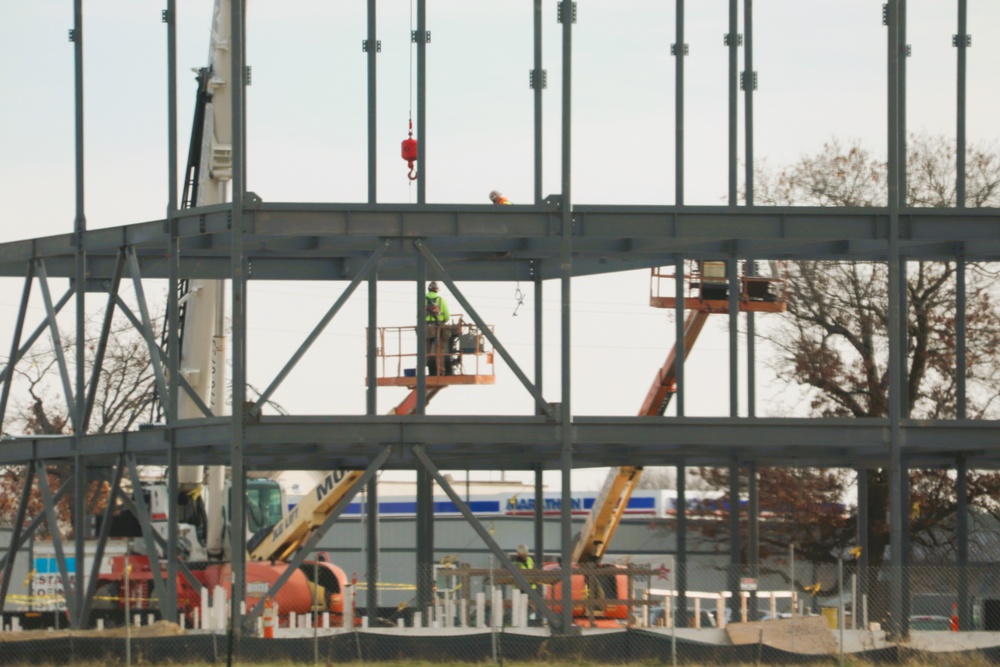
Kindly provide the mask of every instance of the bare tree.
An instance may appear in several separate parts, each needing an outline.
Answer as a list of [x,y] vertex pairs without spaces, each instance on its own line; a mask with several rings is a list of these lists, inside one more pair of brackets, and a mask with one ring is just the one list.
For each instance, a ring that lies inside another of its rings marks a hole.
[[[99,433],[133,430],[148,415],[156,399],[154,377],[148,348],[143,337],[122,319],[111,326],[103,362],[98,375],[93,414],[88,432]],[[59,381],[57,356],[51,344],[46,347],[43,343],[16,363],[13,370],[12,396],[23,396],[14,399],[4,420],[5,432],[12,434],[51,435],[69,434],[73,431],[66,400]],[[7,526],[14,520],[25,475],[24,466],[0,467],[0,522]],[[72,477],[68,466],[50,466],[46,473],[54,494]],[[90,511],[99,511],[106,500],[107,485],[94,482],[88,490]],[[90,380],[98,347],[97,334],[89,334],[85,344],[87,369],[86,376]],[[62,532],[67,532],[71,526],[69,500],[67,496],[59,503],[58,516]],[[42,511],[40,492],[34,487],[29,500],[28,517]],[[65,357],[70,364],[75,360],[75,341],[66,339],[63,343]]]
[[[820,262],[799,260],[790,263],[786,317],[772,319],[761,335],[774,351],[769,360],[778,378],[804,387],[810,398],[810,410],[817,416],[887,417],[888,413],[888,272],[884,262]],[[958,411],[956,364],[956,263],[915,260],[903,263],[906,271],[906,361],[904,369],[904,416],[929,419],[956,418]],[[761,204],[863,207],[884,205],[887,200],[887,165],[856,141],[845,146],[836,140],[777,173],[759,169],[755,179],[755,200]],[[762,484],[761,505],[784,519],[772,526],[784,534],[773,536],[775,544],[793,541],[807,549],[815,560],[834,560],[855,538],[857,522],[837,498],[851,482],[847,471],[799,470],[792,475],[765,469],[777,484]],[[997,418],[1000,393],[1000,314],[996,306],[995,267],[970,262],[966,267],[967,394],[966,407],[968,418]],[[955,207],[955,150],[946,138],[919,134],[909,137],[907,199],[909,206]],[[942,529],[950,533],[956,507],[954,476],[938,471],[911,471],[911,539],[927,554],[941,554]],[[1000,206],[1000,151],[995,144],[970,146],[966,152],[968,206]],[[885,470],[872,470],[868,475],[870,563],[880,563],[888,541],[888,478]],[[996,514],[1000,474],[971,474],[968,501],[982,511]],[[727,470],[702,471],[715,488],[724,489],[728,483]],[[793,502],[785,492],[791,476],[803,499]],[[816,531],[819,522],[832,530]]]
[[[119,432],[133,429],[148,415],[156,400],[154,376],[148,348],[143,337],[122,318],[111,326],[103,362],[100,368],[92,418],[88,431],[92,433]],[[27,398],[14,401],[13,408],[5,418],[5,431],[9,433],[50,434],[63,434],[72,432],[67,402],[57,378],[57,357],[51,344],[35,351],[21,360],[14,367],[15,386],[22,388]],[[88,387],[98,347],[97,335],[89,332],[85,343]],[[74,372],[72,362],[75,358],[75,340],[69,339],[62,343],[72,378]]]

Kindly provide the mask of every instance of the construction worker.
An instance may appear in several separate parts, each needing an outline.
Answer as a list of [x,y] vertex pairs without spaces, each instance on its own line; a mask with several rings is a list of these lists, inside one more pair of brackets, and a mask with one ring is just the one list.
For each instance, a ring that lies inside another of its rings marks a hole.
[[[533,570],[535,566],[534,561],[529,551],[528,547],[524,544],[520,544],[517,548],[517,551],[512,560],[521,570]],[[531,586],[533,589],[537,589],[538,585],[532,582]]]
[[[516,553],[511,560],[522,570],[533,570],[535,566],[534,561],[529,551],[528,547],[524,544],[520,544],[517,548]],[[534,603],[529,603],[529,617],[528,624],[533,626],[542,624],[540,619],[536,613]],[[538,583],[530,582],[531,588],[537,591],[539,587]]]
[[448,325],[450,314],[446,300],[439,293],[439,285],[435,280],[428,285],[425,305],[426,315],[426,348],[428,369],[431,375],[438,375],[438,351],[445,355],[444,360],[444,366],[445,374],[452,374],[453,366],[452,357],[449,353],[454,332],[453,327]]
[[490,192],[489,197],[493,204],[498,205],[512,205],[511,201],[502,195],[499,191],[494,190]]

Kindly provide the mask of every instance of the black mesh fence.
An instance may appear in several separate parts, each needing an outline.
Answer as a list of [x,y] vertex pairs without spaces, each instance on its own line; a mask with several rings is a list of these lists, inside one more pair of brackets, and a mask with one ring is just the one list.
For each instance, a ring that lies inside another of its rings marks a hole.
[[426,573],[408,592],[408,603],[374,608],[374,617],[357,597],[367,584],[358,581],[345,593],[346,607],[355,611],[338,618],[327,613],[285,613],[279,609],[265,618],[242,618],[232,627],[224,597],[175,624],[156,619],[155,600],[145,600],[143,613],[130,615],[127,629],[121,611],[103,616],[105,629],[67,630],[65,615],[51,612],[33,617],[7,610],[0,640],[0,664],[300,664],[433,662],[438,663],[566,662],[596,664],[766,665],[888,663],[912,661],[916,664],[1000,663],[1000,565],[971,567],[915,566],[896,571],[883,567],[860,571],[851,560],[840,564],[802,564],[769,570],[719,567],[686,572],[684,567],[616,566],[574,570],[571,624],[565,627],[559,572],[524,571],[536,596],[519,588],[510,573],[500,568],[470,568],[457,563]]

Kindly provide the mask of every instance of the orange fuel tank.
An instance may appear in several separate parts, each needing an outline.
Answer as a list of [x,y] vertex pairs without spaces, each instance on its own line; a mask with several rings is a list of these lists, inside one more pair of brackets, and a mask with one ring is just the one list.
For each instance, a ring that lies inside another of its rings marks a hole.
[[[330,611],[336,621],[344,613],[344,592],[347,585],[347,578],[343,571],[332,563],[306,561],[293,572],[285,583],[272,597],[272,602],[277,604],[280,617],[285,618],[290,611],[299,614],[308,613],[314,609],[314,602],[318,602],[321,611]],[[246,565],[246,593],[247,607],[252,609],[289,567],[285,562],[248,561]],[[227,563],[217,567],[217,581],[206,582],[211,586],[216,584],[224,587],[227,594],[231,593],[231,566]],[[318,587],[313,581],[318,574]]]

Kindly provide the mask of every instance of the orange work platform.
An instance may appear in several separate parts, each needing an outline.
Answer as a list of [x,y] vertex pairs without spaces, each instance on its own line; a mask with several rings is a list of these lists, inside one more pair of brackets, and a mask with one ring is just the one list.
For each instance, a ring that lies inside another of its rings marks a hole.
[[[746,262],[739,262],[741,274],[737,279],[739,310],[743,312],[786,312],[787,267],[784,261],[752,262],[754,271],[748,276]],[[692,260],[685,262],[683,305],[685,309],[709,313],[726,313],[729,309],[729,278],[726,273],[726,261]],[[658,267],[651,270],[650,306],[660,308],[674,308],[677,304],[674,267]]]
[[[426,387],[460,385],[482,385],[495,383],[495,375],[469,375],[462,374],[445,376],[433,375],[426,375]],[[417,377],[403,376],[405,377],[378,377],[377,386],[395,386],[411,388],[415,388],[417,383]]]
[[452,318],[437,334],[419,342],[415,326],[378,328],[378,359],[376,385],[415,388],[417,384],[418,343],[426,346],[426,384],[427,388],[457,385],[482,385],[495,383],[494,352],[480,329],[474,323],[466,322],[460,315]]

